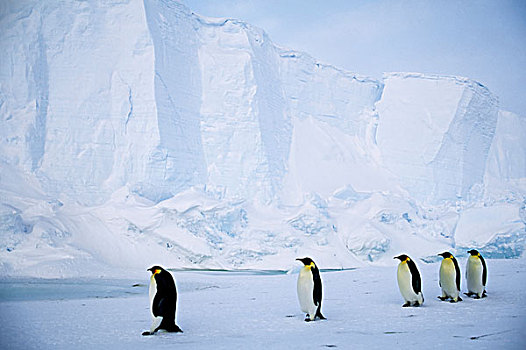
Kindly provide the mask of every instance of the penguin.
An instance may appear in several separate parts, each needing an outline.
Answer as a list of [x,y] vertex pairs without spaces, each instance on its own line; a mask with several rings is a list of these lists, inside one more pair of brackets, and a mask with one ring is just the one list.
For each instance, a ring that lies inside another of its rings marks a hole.
[[421,288],[422,284],[420,274],[414,261],[404,254],[392,258],[395,259],[399,259],[400,261],[397,272],[397,280],[400,291],[405,301],[406,301],[403,307],[414,306],[422,306],[424,299]]
[[306,257],[295,259],[304,263],[304,267],[300,271],[297,283],[297,292],[301,310],[306,313],[305,322],[314,321],[317,316],[321,319],[327,319],[321,314],[322,292],[322,284],[319,269],[311,258]]
[[460,270],[457,261],[453,255],[449,252],[445,252],[437,255],[444,257],[441,264],[439,274],[439,284],[442,289],[442,296],[437,297],[443,301],[450,299],[450,302],[455,302],[462,301],[462,299],[459,294],[460,294]]
[[469,297],[474,296],[475,299],[478,299],[486,297],[486,292],[485,288],[487,279],[487,269],[485,261],[481,254],[477,250],[473,249],[468,251],[470,255],[467,261],[466,272],[466,276],[468,293],[463,293]]
[[151,272],[149,291],[150,308],[153,321],[150,330],[142,333],[142,335],[152,335],[161,329],[170,332],[184,332],[175,324],[177,297],[177,292],[174,280],[172,274],[159,266],[154,266],[146,270]]

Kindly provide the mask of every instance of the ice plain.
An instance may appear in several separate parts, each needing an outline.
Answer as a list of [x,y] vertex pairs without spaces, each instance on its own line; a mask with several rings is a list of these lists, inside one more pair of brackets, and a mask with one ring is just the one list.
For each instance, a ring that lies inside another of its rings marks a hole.
[[[142,331],[149,328],[150,320],[147,291],[148,275],[137,273],[135,278],[121,279],[124,275],[114,279],[18,280],[2,280],[0,284],[2,296],[0,303],[0,340],[3,349],[97,349],[101,348],[128,349],[150,348],[155,349],[181,348],[186,349],[270,348],[275,349],[307,348],[378,349],[387,347],[408,348],[523,349],[526,344],[526,292],[526,259],[488,259],[488,298],[477,300],[464,296],[464,301],[456,304],[440,301],[436,298],[440,293],[437,279],[439,263],[417,262],[423,279],[424,305],[418,308],[402,308],[403,302],[396,283],[396,264],[394,260],[391,266],[374,266],[338,271],[321,271],[324,290],[323,311],[328,320],[306,323],[299,307],[296,294],[297,268],[290,271],[173,271],[179,291],[177,321],[183,330],[183,334],[160,333],[149,337],[140,336]],[[38,283],[48,284],[47,293],[39,295]],[[466,259],[458,259],[463,273]],[[24,296],[19,292],[22,288],[28,292]],[[13,284],[21,288],[13,290]]]

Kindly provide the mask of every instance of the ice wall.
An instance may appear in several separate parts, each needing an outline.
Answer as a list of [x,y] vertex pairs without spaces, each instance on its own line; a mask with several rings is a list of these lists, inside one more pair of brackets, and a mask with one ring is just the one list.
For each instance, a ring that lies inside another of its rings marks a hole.
[[[84,204],[101,203],[114,191],[124,185],[157,203],[195,185],[205,185],[209,192],[221,196],[270,200],[283,197],[300,200],[303,193],[329,194],[348,185],[363,191],[383,190],[392,185],[393,174],[405,190],[420,201],[435,203],[446,200],[467,199],[475,185],[482,185],[487,156],[496,126],[498,103],[486,88],[468,79],[401,73],[387,75],[383,83],[318,62],[309,55],[275,47],[263,31],[239,21],[198,17],[180,3],[162,1],[140,2],[126,3],[74,3],[60,9],[48,4],[22,7],[10,4],[4,8],[5,45],[10,55],[2,64],[4,104],[3,160],[35,174],[50,194],[75,198]],[[15,35],[28,40],[14,40]]]
[[363,262],[392,263],[392,255],[403,251],[430,261],[439,249],[463,252],[468,245],[498,257],[513,257],[523,254],[526,228],[526,146],[524,118],[498,110],[498,101],[484,86],[465,78],[394,72],[378,81],[322,63],[307,54],[275,46],[264,31],[237,20],[200,17],[176,1],[134,1],[8,2],[0,3],[0,45],[4,54],[0,63],[0,273],[63,275],[67,271],[97,271],[102,265],[139,268],[156,263],[179,267],[259,268],[290,268],[296,256],[313,255],[326,267],[351,267]]
[[102,203],[112,191],[125,184],[141,181],[150,176],[151,168],[147,164],[160,140],[153,83],[154,73],[154,53],[141,2],[134,1],[125,6],[111,3],[84,2],[56,3],[21,3],[12,1],[2,6],[1,41],[6,58],[1,60],[2,107],[1,148],[2,160],[36,175],[48,194],[58,197],[65,196],[86,204]]
[[498,111],[498,101],[484,86],[464,78],[413,74],[396,73],[386,75],[384,93],[381,100],[377,105],[379,117],[376,139],[382,155],[383,165],[398,176],[403,187],[413,196],[421,201],[433,203],[450,200],[469,200],[468,196],[475,185],[482,186],[488,152],[494,137]]
[[377,123],[377,116],[375,112],[375,104],[382,94],[383,84],[379,81],[341,70],[335,67],[319,62],[307,54],[290,50],[280,49],[280,64],[281,78],[289,112],[293,124],[292,139],[283,196],[284,202],[295,203],[302,202],[304,193],[316,193],[327,196],[348,185],[362,191],[368,191],[385,189],[389,183],[384,172],[378,168],[377,159],[378,151],[374,141]]
[[197,32],[200,38],[199,59],[202,76],[201,130],[208,173],[206,184],[208,190],[223,196],[250,198],[257,197],[265,201],[272,200],[281,186],[282,178],[285,172],[289,149],[291,129],[279,76],[276,50],[264,32],[240,22],[226,19],[199,19]]
[[[152,200],[157,201],[169,198],[180,191],[204,182],[206,175],[203,147],[200,134],[201,76],[198,54],[200,46],[194,23],[180,4],[174,2],[152,1],[144,1],[146,19],[154,50],[155,57],[153,71],[154,75],[156,115],[156,125],[159,131],[160,141],[158,146],[150,153],[147,165],[150,174],[136,184],[137,192]],[[135,67],[140,71],[142,67]]]
[[526,178],[526,123],[526,119],[512,113],[504,111],[500,111],[498,115],[498,120],[494,139],[490,148],[488,157],[487,176],[505,181],[509,181],[518,180]]

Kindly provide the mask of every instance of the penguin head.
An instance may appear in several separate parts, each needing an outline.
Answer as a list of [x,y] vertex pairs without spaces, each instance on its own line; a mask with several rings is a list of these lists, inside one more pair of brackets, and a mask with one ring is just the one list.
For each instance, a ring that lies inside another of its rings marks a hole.
[[444,259],[451,258],[454,256],[449,252],[445,251],[447,252],[445,252],[438,254],[438,255],[443,257]]
[[307,257],[303,258],[298,258],[295,260],[301,261],[307,268],[311,268],[316,267],[316,266],[314,262],[311,258]]
[[410,260],[410,259],[406,254],[402,254],[393,258],[394,259],[398,259],[402,262],[404,262]]
[[480,254],[477,250],[473,249],[471,250],[469,250],[468,253],[472,256],[479,256]]
[[152,275],[155,275],[160,273],[164,271],[166,271],[161,267],[156,265],[154,266],[150,267],[152,268],[147,269],[147,271],[151,271]]

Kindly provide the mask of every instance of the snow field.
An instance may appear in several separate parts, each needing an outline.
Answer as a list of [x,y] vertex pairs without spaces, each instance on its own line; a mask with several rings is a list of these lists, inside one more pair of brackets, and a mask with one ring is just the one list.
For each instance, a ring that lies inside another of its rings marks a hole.
[[[273,274],[241,272],[201,272],[174,271],[179,293],[177,322],[183,330],[183,334],[160,333],[150,337],[141,337],[141,332],[150,326],[147,290],[148,277],[146,272],[139,287],[133,287],[130,281],[115,280],[109,282],[108,288],[113,290],[115,285],[128,285],[128,291],[118,296],[82,298],[68,297],[61,299],[49,295],[48,300],[13,300],[4,291],[0,305],[0,340],[2,349],[81,349],[110,348],[119,349],[168,348],[193,349],[267,348],[276,349],[305,348],[382,348],[386,346],[401,348],[432,348],[451,347],[467,349],[521,349],[526,343],[526,337],[523,330],[526,323],[526,259],[500,260],[488,259],[488,298],[475,300],[464,296],[464,301],[455,304],[439,301],[438,271],[439,263],[428,264],[417,262],[423,279],[424,305],[418,308],[402,308],[403,301],[396,283],[396,261],[389,267],[368,267],[344,271],[322,272],[324,291],[322,310],[328,320],[306,323],[300,310],[296,294],[296,274]],[[463,272],[462,290],[465,291],[465,259],[460,259],[459,263]],[[109,295],[100,291],[100,281],[87,282],[98,284],[99,296]]]

